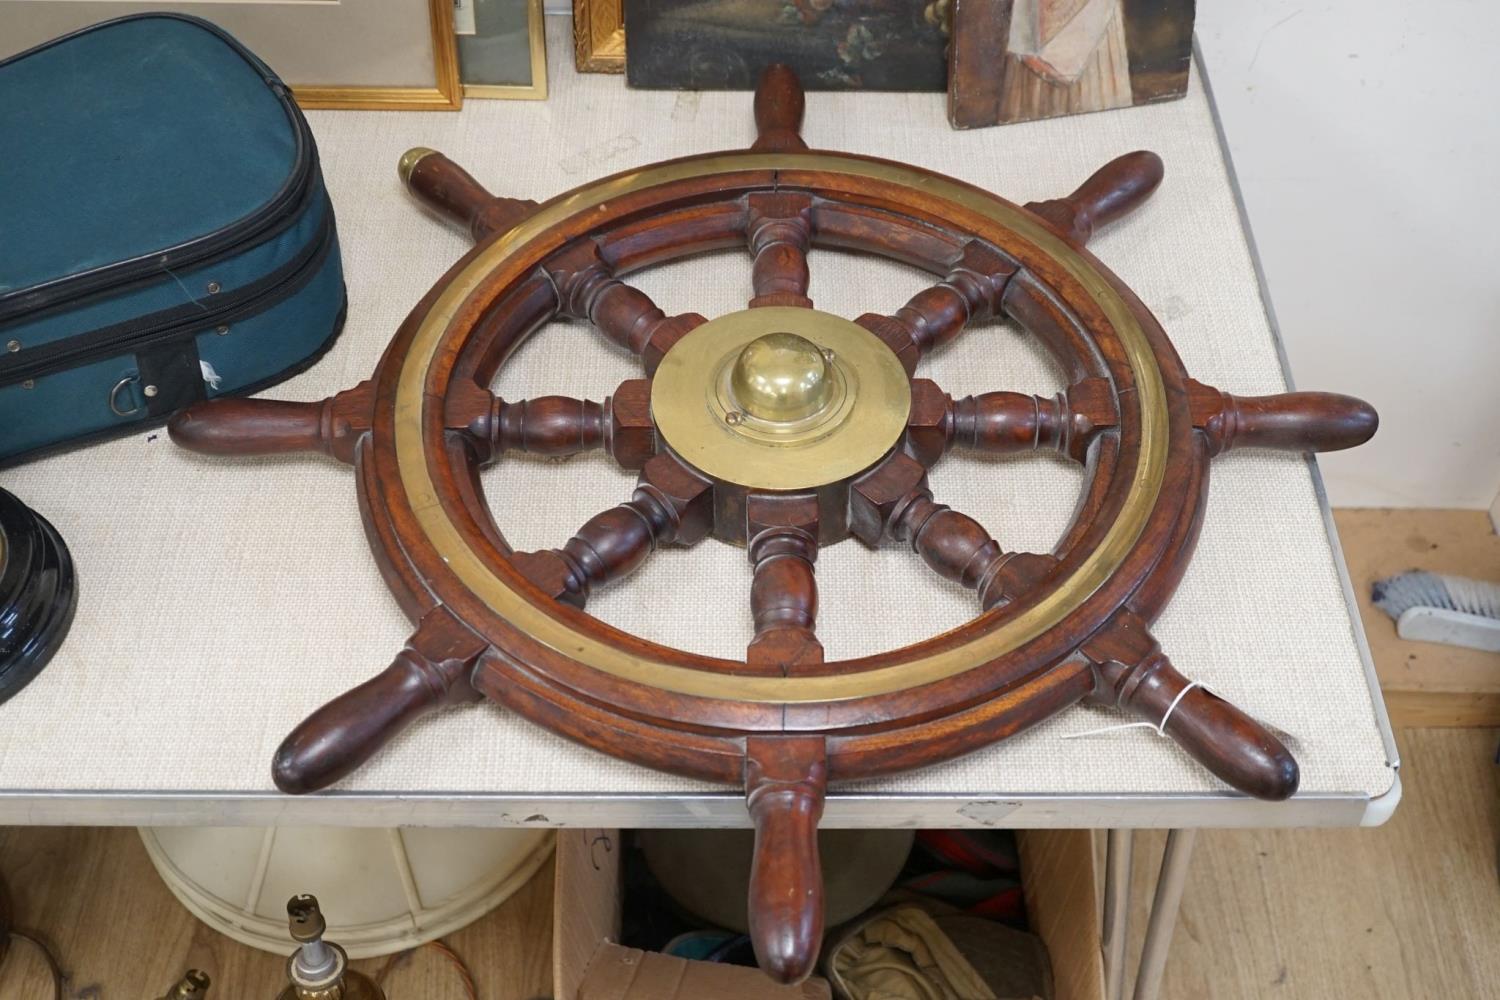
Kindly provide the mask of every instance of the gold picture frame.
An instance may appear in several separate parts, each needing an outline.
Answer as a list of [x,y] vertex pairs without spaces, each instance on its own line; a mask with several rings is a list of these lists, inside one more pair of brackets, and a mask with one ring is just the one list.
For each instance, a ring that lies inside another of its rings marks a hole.
[[456,36],[454,30],[452,0],[428,0],[434,61],[435,87],[297,86],[293,86],[293,95],[304,110],[457,110],[461,108],[465,91],[460,79]]
[[529,45],[532,84],[526,85],[461,84],[463,95],[468,98],[518,100],[545,100],[548,96],[548,83],[545,32],[545,17],[544,0],[527,0]]
[[573,0],[575,66],[579,72],[623,73],[625,69],[626,47],[623,8],[623,0]]
[[[204,17],[225,30],[275,68],[304,109],[457,110],[463,99],[451,0],[362,0],[358,3],[286,3],[279,0],[243,0],[233,3],[180,0],[0,0],[0,58],[100,21],[159,9]],[[323,39],[339,37],[354,22],[363,21],[374,41],[404,48],[394,60],[400,64],[393,84],[383,85],[380,74],[358,72],[360,52],[346,48],[330,61]],[[424,26],[430,37],[432,83],[428,83],[428,38],[423,37]]]

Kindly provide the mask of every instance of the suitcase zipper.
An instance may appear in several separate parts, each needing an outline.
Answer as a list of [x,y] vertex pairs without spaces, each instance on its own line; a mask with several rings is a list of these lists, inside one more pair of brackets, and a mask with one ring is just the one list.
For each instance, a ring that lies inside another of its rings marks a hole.
[[0,359],[0,386],[39,377],[94,359],[129,354],[157,343],[190,335],[252,316],[289,297],[309,282],[326,260],[335,240],[335,227],[331,208],[318,235],[295,257],[273,273],[229,295],[210,312],[191,305],[129,323],[103,328],[33,349],[7,363]]
[[[128,260],[118,261],[87,271],[54,278],[37,285],[0,295],[0,324],[24,314],[28,316],[63,302],[69,304],[105,290],[111,290],[157,275],[165,268],[175,269],[211,262],[216,258],[274,236],[296,222],[299,210],[312,191],[319,166],[309,127],[284,84],[237,41],[215,25],[192,16],[156,13],[119,18],[160,17],[188,21],[215,34],[257,72],[282,106],[292,128],[296,145],[291,171],[284,186],[257,209],[220,230]],[[13,62],[74,36],[69,34],[0,62]],[[104,27],[112,21],[84,28],[76,35]]]

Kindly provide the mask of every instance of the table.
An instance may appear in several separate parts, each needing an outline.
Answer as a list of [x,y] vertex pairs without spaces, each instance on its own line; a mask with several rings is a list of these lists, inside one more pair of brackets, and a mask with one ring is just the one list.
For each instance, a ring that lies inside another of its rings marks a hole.
[[[296,799],[273,791],[268,765],[277,743],[307,712],[383,667],[410,629],[383,585],[361,532],[349,469],[316,456],[220,461],[185,453],[152,431],[7,471],[3,484],[56,524],[74,551],[82,595],[73,633],[42,677],[0,710],[0,824],[214,824],[730,826],[748,822],[739,792],[642,769],[572,745],[488,704],[425,719],[333,791]],[[1247,450],[1217,461],[1197,557],[1154,631],[1181,670],[1288,734],[1302,766],[1302,792],[1286,804],[1232,795],[1170,742],[1143,728],[1066,741],[1062,738],[1118,721],[1106,710],[1077,708],[1005,743],[943,765],[830,790],[825,826],[1172,827],[1140,984],[1158,979],[1194,827],[1378,824],[1399,801],[1398,760],[1314,461]],[[1104,161],[1133,148],[1154,148],[1167,163],[1167,181],[1143,209],[1090,244],[1159,316],[1195,377],[1238,394],[1276,393],[1290,384],[1200,72],[1182,102],[960,134],[948,130],[939,94],[811,94],[803,133],[811,144],[879,155],[946,172],[1019,201],[1063,195]],[[310,113],[338,217],[351,300],[345,334],[323,362],[267,396],[315,400],[366,378],[399,320],[465,247],[465,239],[424,214],[399,186],[393,166],[409,145],[440,148],[499,193],[541,199],[593,177],[687,152],[748,145],[754,135],[748,94],[629,92],[618,77],[574,75],[563,21],[551,23],[552,99],[544,103],[471,101],[461,113]],[[819,558],[820,633],[831,657],[862,655],[955,626],[973,611],[972,598],[894,547],[871,551],[848,543]],[[686,599],[711,587],[716,608],[748,608],[749,568],[740,549],[710,544],[652,559],[632,585],[597,595],[589,611],[628,630],[711,654],[737,655],[748,634],[748,612],[703,614],[704,604],[649,601],[673,579]],[[1014,550],[1046,550],[1068,522],[1081,477],[1078,468],[1040,456],[1022,460],[952,459],[934,471],[934,487]],[[484,481],[499,522],[518,549],[556,545],[599,507],[626,496],[633,478],[596,454],[564,462],[503,462]],[[585,327],[560,325],[525,346],[496,386],[508,398],[562,391],[601,399],[633,368]],[[1060,390],[1061,374],[1013,328],[998,324],[971,333],[931,359],[928,372],[951,392]],[[897,306],[929,280],[896,264],[818,250],[811,259],[819,308],[848,316]],[[749,255],[729,254],[659,268],[635,279],[668,311],[730,312],[744,304]],[[1128,833],[1111,834],[1107,938],[1118,976]],[[552,512],[543,522],[515,515],[541,494]]]

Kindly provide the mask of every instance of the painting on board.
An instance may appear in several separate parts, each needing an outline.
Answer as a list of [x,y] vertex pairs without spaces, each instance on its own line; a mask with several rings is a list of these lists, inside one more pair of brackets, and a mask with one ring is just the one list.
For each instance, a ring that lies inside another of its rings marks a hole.
[[950,118],[956,127],[977,127],[1117,108],[1182,97],[1186,91],[1191,55],[1194,0],[954,0],[949,80]]
[[752,89],[762,67],[773,62],[785,62],[797,71],[806,89],[849,89],[941,92],[946,86],[946,8],[950,0],[625,0],[626,74],[631,87],[673,89]]

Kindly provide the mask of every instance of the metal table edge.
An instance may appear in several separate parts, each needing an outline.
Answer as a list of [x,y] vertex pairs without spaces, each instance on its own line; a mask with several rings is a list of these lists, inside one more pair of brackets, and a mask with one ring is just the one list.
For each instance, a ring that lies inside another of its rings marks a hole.
[[[291,797],[275,791],[251,792],[9,792],[0,792],[0,825],[276,826],[313,825],[376,827],[429,826],[458,827],[742,827],[750,824],[742,795],[735,792],[660,793],[656,794],[435,792],[422,794],[337,792]],[[1068,795],[1038,794],[947,795],[835,792],[827,800],[822,826],[833,828],[1251,828],[1357,826],[1379,812],[1364,793],[1321,793],[1298,796],[1285,802],[1266,802],[1227,792],[1195,794]]]
[[[1326,487],[1316,457],[1310,454],[1305,457],[1325,528],[1326,537],[1343,593],[1353,635],[1361,660],[1375,721],[1393,778],[1392,788],[1376,799],[1391,795],[1400,800],[1399,753],[1362,621],[1361,615],[1327,495]],[[1193,60],[1204,90],[1221,155],[1255,274],[1260,298],[1288,392],[1296,389],[1289,358],[1249,216],[1244,194],[1238,179],[1225,130],[1197,34],[1193,37]]]

